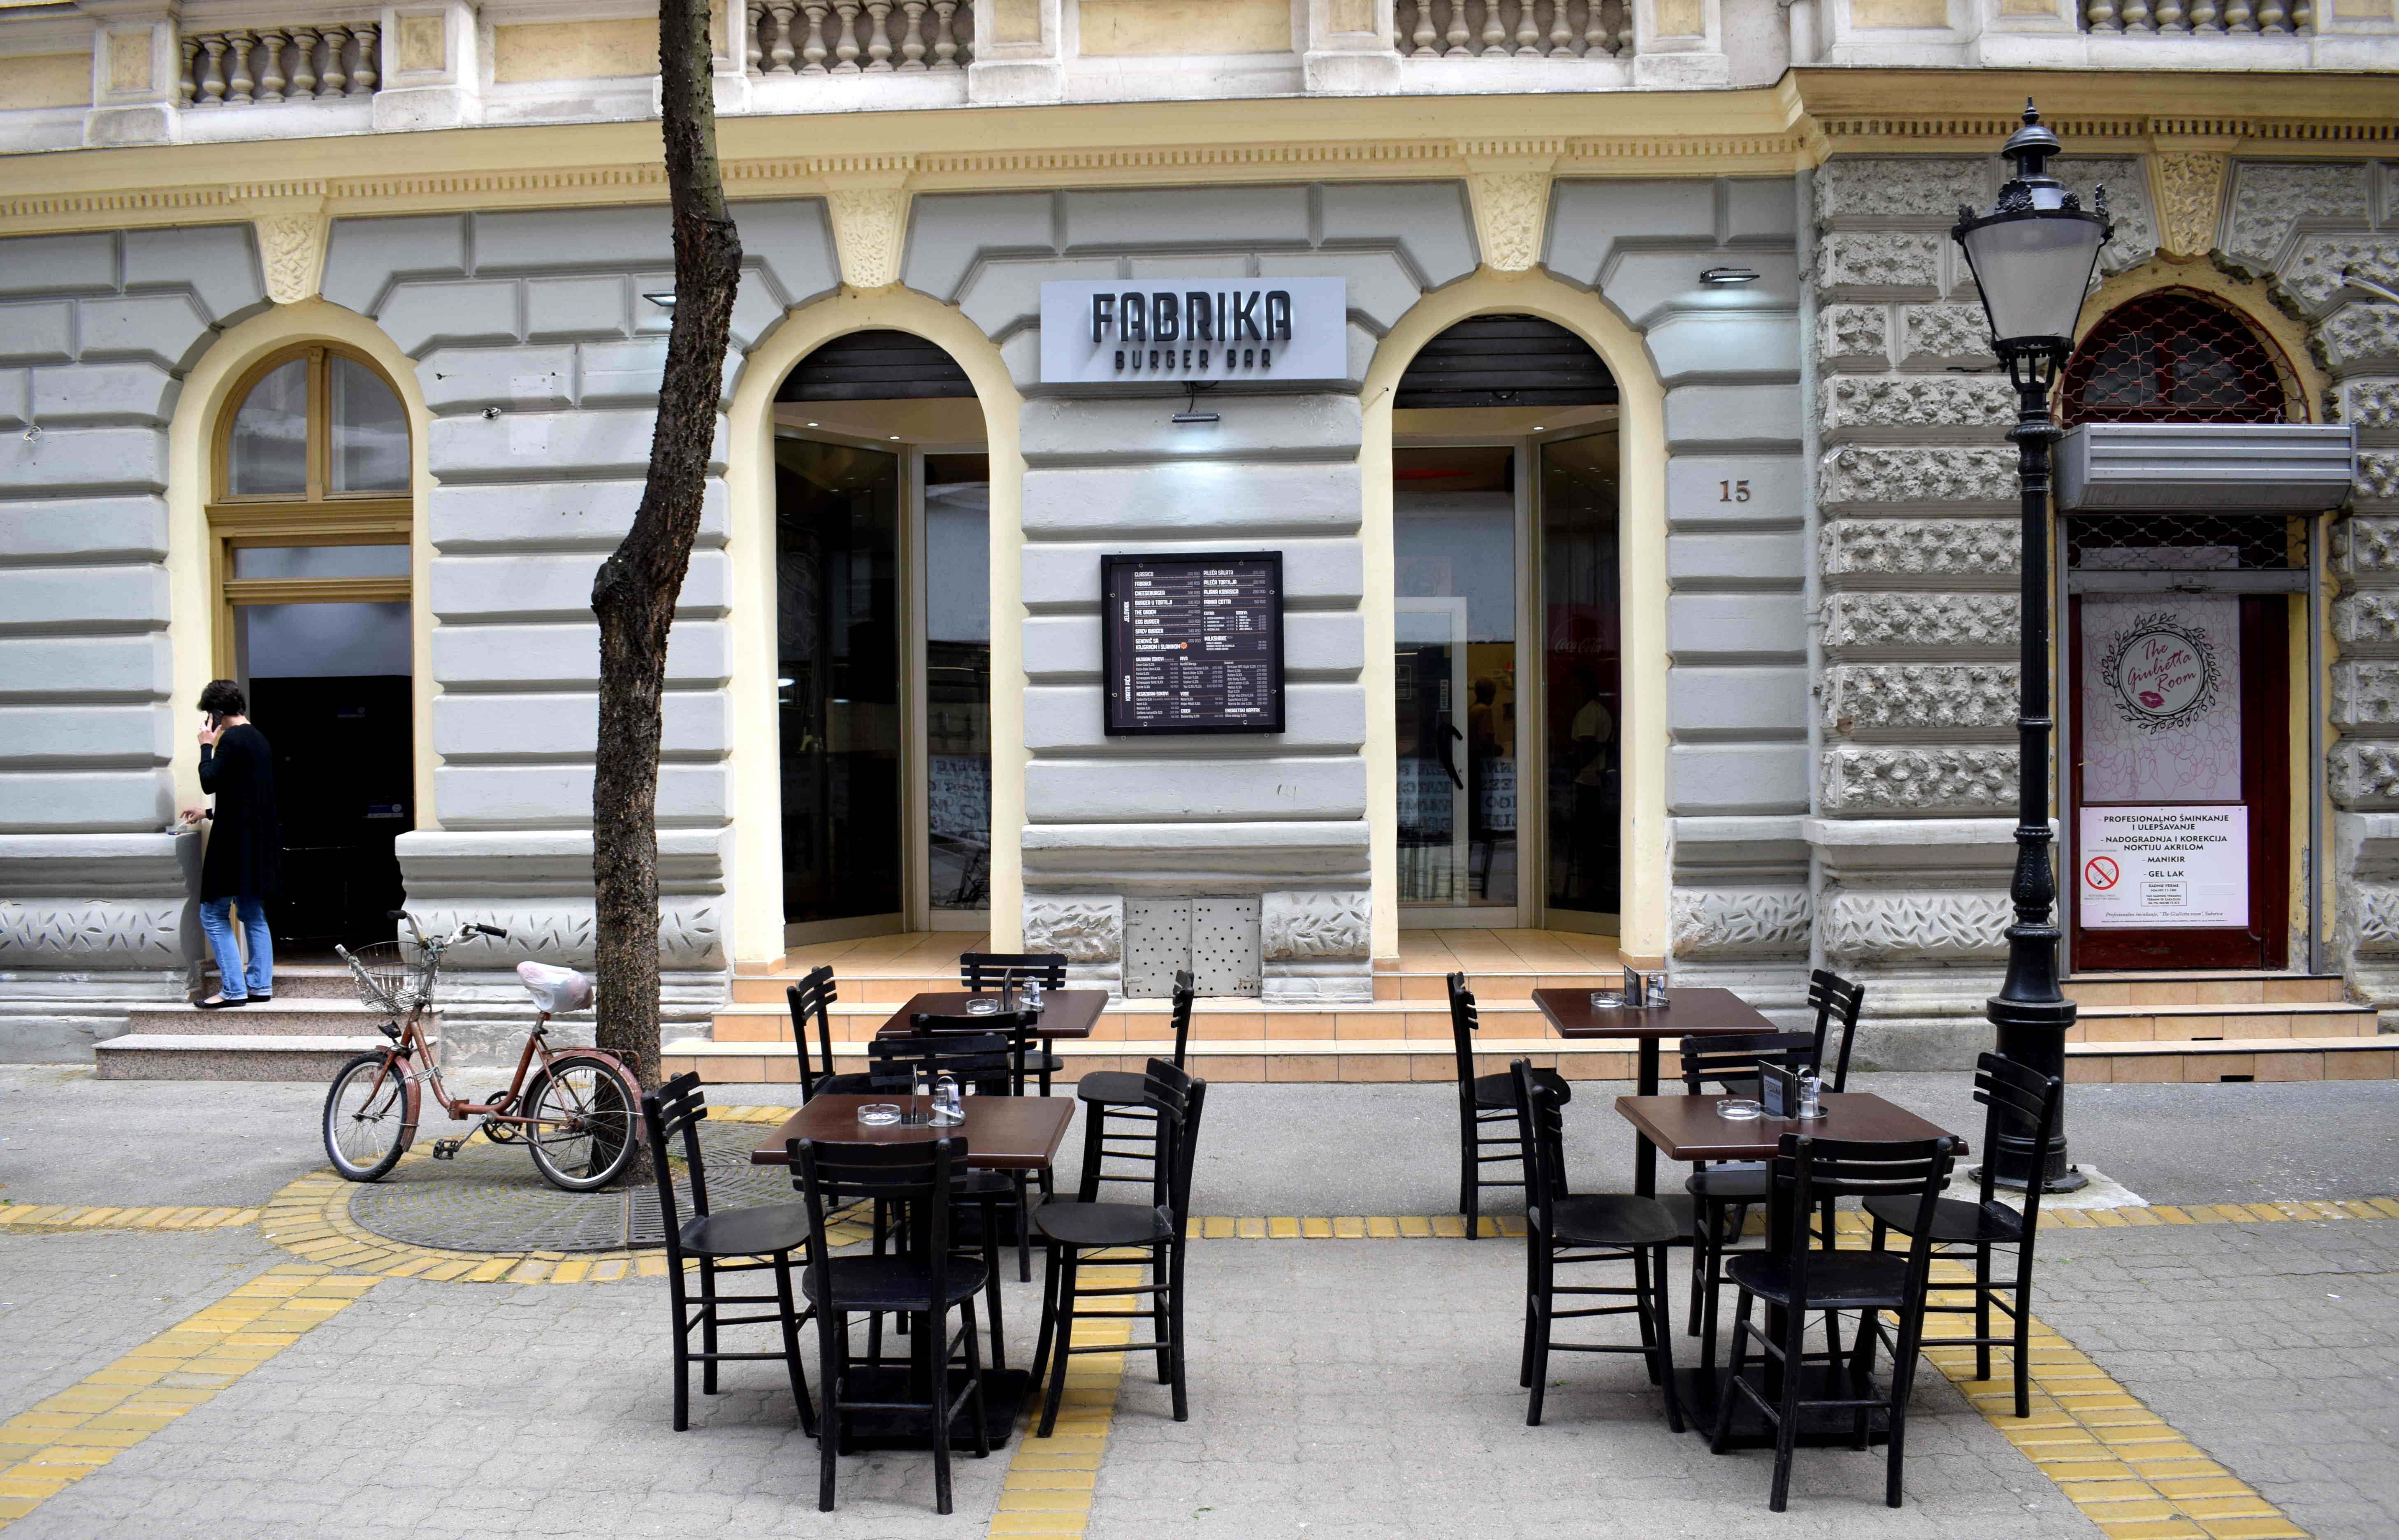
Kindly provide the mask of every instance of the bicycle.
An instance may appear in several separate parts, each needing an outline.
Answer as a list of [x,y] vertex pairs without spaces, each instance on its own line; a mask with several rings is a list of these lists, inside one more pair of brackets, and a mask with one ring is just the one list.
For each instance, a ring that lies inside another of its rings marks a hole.
[[352,1182],[374,1182],[389,1172],[412,1143],[418,1125],[423,1083],[451,1119],[479,1118],[468,1135],[436,1141],[434,1158],[450,1159],[478,1131],[495,1145],[525,1143],[535,1169],[552,1186],[574,1193],[605,1188],[622,1174],[638,1146],[642,1095],[637,1076],[612,1054],[585,1047],[553,1050],[546,1040],[550,1015],[588,1004],[591,986],[582,974],[527,961],[517,971],[539,1006],[508,1087],[488,1103],[448,1095],[428,1028],[444,952],[477,935],[506,939],[506,930],[468,922],[445,938],[428,938],[404,910],[390,916],[405,924],[412,939],[334,951],[351,971],[361,1002],[390,1016],[379,1028],[392,1046],[359,1054],[337,1072],[329,1088],[323,1114],[324,1147],[336,1172]]

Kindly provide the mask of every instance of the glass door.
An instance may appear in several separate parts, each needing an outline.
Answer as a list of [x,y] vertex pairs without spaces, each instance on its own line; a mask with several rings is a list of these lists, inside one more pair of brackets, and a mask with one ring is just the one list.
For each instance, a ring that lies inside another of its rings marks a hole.
[[794,941],[900,929],[902,922],[902,724],[900,590],[901,460],[892,453],[779,435],[776,440],[778,672],[786,935]]
[[927,812],[926,891],[930,928],[985,928],[989,906],[992,770],[990,714],[991,643],[989,603],[989,473],[987,454],[931,453],[922,455],[924,596],[924,693]]
[[1621,779],[1617,433],[1610,430],[1539,446],[1538,512],[1544,698],[1541,726],[1546,771],[1546,905],[1554,917],[1584,913],[1599,917],[1612,929],[1620,909]]

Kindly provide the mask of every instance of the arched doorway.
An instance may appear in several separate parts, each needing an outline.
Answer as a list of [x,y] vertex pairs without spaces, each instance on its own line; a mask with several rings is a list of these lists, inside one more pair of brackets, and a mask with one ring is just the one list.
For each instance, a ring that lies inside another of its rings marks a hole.
[[214,672],[239,682],[273,750],[283,845],[283,892],[269,907],[277,941],[291,955],[389,937],[388,912],[402,900],[395,840],[414,826],[412,587],[413,456],[407,412],[390,381],[364,356],[334,343],[311,342],[280,350],[253,364],[234,385],[209,439],[210,567],[216,607]]
[[[2075,970],[2283,969],[2290,958],[2292,744],[2307,740],[2293,706],[2304,700],[2311,611],[2311,516],[2230,510],[2068,513],[2061,534],[2067,615],[2066,773],[2075,900],[2069,946]],[[2099,318],[2062,373],[2061,415],[2066,425],[2115,425],[2108,430],[2304,421],[2305,399],[2287,359],[2243,317],[2202,293],[2164,289],[2134,297]],[[2172,454],[2175,446],[2161,435],[2150,452]]]
[[1399,905],[1403,927],[1555,925],[1614,934],[1619,920],[1622,787],[1617,387],[1599,355],[1572,331],[1535,315],[1492,314],[1461,319],[1427,342],[1403,370],[1392,399],[1392,483]]
[[991,625],[989,604],[990,471],[982,411],[969,378],[942,348],[905,332],[881,330],[847,333],[809,352],[779,384],[773,409],[776,565],[776,706],[779,736],[783,914],[788,944],[911,929],[987,929],[992,844]]

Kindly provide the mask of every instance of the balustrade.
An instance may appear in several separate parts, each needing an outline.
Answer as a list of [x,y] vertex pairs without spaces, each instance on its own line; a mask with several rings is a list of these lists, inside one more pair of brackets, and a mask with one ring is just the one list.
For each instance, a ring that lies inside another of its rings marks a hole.
[[972,61],[972,0],[747,0],[746,70],[752,75],[935,72],[960,72]]
[[185,107],[207,108],[371,98],[378,84],[378,24],[372,21],[224,30],[183,34],[180,101]]
[[2316,11],[2312,0],[2086,0],[2081,15],[2082,30],[2096,34],[2175,35],[2188,36],[2261,35],[2295,35],[2311,33]]
[[1402,55],[1420,59],[1508,58],[1552,59],[1630,56],[1634,50],[1633,8],[1628,0],[1396,0],[1396,45]]

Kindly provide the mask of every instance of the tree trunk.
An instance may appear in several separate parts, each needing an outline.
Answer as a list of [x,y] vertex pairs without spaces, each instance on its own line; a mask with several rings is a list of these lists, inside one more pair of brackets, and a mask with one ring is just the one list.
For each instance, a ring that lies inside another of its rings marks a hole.
[[[600,623],[601,654],[593,807],[598,1044],[630,1064],[646,1090],[660,1085],[659,976],[656,807],[665,660],[671,621],[700,520],[741,254],[738,232],[725,206],[715,144],[709,0],[660,0],[659,38],[664,155],[670,192],[675,268],[675,301],[644,492],[629,533],[596,574],[591,604]],[[629,1180],[647,1178],[646,1146],[628,1168]]]

